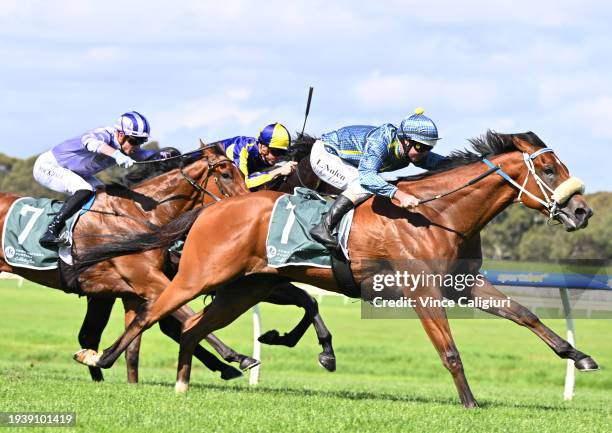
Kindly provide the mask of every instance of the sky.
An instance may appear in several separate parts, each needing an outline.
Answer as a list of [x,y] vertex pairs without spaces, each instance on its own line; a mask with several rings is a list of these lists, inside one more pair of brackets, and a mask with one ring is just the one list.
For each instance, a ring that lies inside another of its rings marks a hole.
[[0,9],[0,152],[19,157],[33,156],[92,128],[111,125],[121,113],[135,109],[149,118],[153,140],[185,151],[197,148],[199,137],[208,142],[239,135],[255,136],[264,125],[278,121],[294,132],[301,130],[309,85],[315,89],[306,131],[316,135],[350,124],[397,124],[420,105],[436,124],[442,138],[436,150],[442,154],[467,146],[467,139],[484,134],[487,129],[508,133],[534,131],[587,186],[587,192],[611,190],[612,98],[612,2],[555,0],[443,1],[250,1],[242,0],[169,2],[157,0],[107,1],[103,2],[3,0]]

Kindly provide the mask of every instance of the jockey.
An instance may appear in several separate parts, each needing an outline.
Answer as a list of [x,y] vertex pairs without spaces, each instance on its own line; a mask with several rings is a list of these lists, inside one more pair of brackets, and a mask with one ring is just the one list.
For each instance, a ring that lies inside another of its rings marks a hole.
[[310,231],[313,238],[330,249],[337,248],[337,242],[332,233],[334,228],[345,214],[373,194],[396,199],[403,208],[414,209],[418,204],[418,199],[384,180],[378,173],[395,170],[408,166],[411,162],[418,167],[430,170],[437,168],[446,158],[430,151],[439,139],[436,126],[432,120],[425,116],[423,108],[417,108],[413,114],[402,121],[399,129],[391,124],[385,124],[379,127],[369,126],[348,126],[322,135],[321,139],[316,141],[312,148],[310,159],[313,170],[322,180],[343,191],[334,202],[319,224]]
[[115,164],[128,168],[134,164],[134,159],[144,160],[149,158],[157,152],[139,148],[149,139],[150,125],[145,117],[134,110],[121,115],[113,127],[98,128],[62,142],[38,157],[34,164],[33,175],[37,182],[52,190],[70,195],[54,218],[39,242],[43,247],[53,247],[66,242],[60,236],[64,223],[91,198],[96,188],[104,184],[93,175]]
[[244,136],[239,136],[219,141],[228,157],[233,160],[245,177],[247,188],[254,188],[262,185],[278,177],[290,174],[298,163],[289,162],[276,169],[265,171],[280,161],[281,157],[285,155],[291,142],[289,131],[282,124],[274,123],[264,127],[257,138]]

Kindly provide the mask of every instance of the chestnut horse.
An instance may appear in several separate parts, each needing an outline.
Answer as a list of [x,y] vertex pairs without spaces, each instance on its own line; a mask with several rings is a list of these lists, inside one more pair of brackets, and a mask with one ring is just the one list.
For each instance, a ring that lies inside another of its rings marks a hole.
[[[332,343],[332,336],[319,313],[318,303],[308,293],[286,281],[283,285],[279,279],[277,288],[265,301],[279,305],[294,305],[304,309],[304,316],[292,330],[282,335],[276,330],[267,331],[259,337],[259,341],[264,344],[294,347],[300,340],[312,324],[323,351],[318,356],[319,364],[329,371],[336,371],[336,360]],[[291,175],[282,177],[275,182],[264,184],[262,188],[285,192],[292,192],[296,185],[314,189],[324,194],[340,193],[333,187],[321,182],[312,170],[308,156],[315,139],[307,135],[303,135],[292,143],[291,158],[299,163],[297,169]],[[88,297],[87,310],[79,336],[82,347],[97,350],[104,329],[109,319],[115,298]],[[227,362],[239,362],[242,369],[250,368],[258,363],[258,361],[237,353],[211,334],[207,340]],[[86,254],[80,255],[81,260],[97,262],[106,257],[114,257],[118,255],[116,250],[110,250],[103,244],[87,250]],[[125,353],[128,361],[128,377],[138,377],[138,345],[132,343]],[[132,186],[142,181],[143,177],[151,177],[150,171],[142,167],[138,172],[131,172],[122,179],[122,183]],[[169,279],[177,273],[178,263],[167,259],[164,264],[164,272]],[[179,329],[172,328],[165,322],[160,324],[164,332],[178,337]],[[222,377],[228,379],[235,377],[229,368]],[[134,244],[130,244],[127,249],[132,253],[144,251],[144,249],[134,250]],[[102,377],[99,369],[89,368],[96,373],[95,380]],[[77,361],[81,355],[78,351],[74,356]],[[219,143],[211,143],[208,147],[213,148]],[[186,227],[179,225],[186,233]],[[107,242],[113,237],[105,237]]]
[[[276,330],[267,331],[258,338],[264,344],[294,347],[312,324],[314,328],[319,342],[323,350],[318,356],[318,363],[327,370],[333,372],[336,368],[336,360],[332,343],[332,336],[319,313],[318,304],[308,293],[284,280],[284,284],[279,280],[276,284],[277,289],[267,298],[265,302],[281,305],[294,305],[304,309],[304,316],[292,330],[282,335]],[[307,136],[294,141],[293,157],[299,161],[299,168],[287,177],[279,178],[281,182],[271,186],[277,190],[290,192],[296,186],[304,186],[302,178],[316,190],[317,186],[324,193],[337,192],[333,187],[320,183],[310,166],[308,157],[315,138]],[[82,347],[97,350],[103,330],[108,322],[115,298],[88,297],[87,311],[79,336]],[[238,362],[243,370],[257,365],[259,361],[238,353],[211,334],[206,339],[227,362]],[[128,381],[137,382],[139,344],[133,344],[125,351],[128,362]],[[144,166],[135,172],[131,172],[122,179],[122,183],[132,186],[141,182],[144,177],[151,177],[151,169]],[[230,379],[237,377],[236,372],[232,368],[221,363],[225,368],[221,369],[216,358],[207,357],[209,369],[215,367],[223,372],[221,378]],[[93,257],[96,264],[110,252],[103,244],[97,247],[89,248],[83,257]],[[163,265],[163,273],[171,279],[177,271],[178,264],[171,260],[166,260]],[[168,320],[160,323],[163,332],[178,339],[180,328],[172,327]],[[102,376],[100,369],[91,368],[93,380],[101,380]],[[215,142],[206,147],[220,151]],[[78,361],[82,351],[75,353],[75,359]],[[165,160],[154,164],[171,164]],[[105,235],[103,240],[107,241],[113,237]],[[178,151],[166,147],[166,151]],[[185,226],[181,226],[181,230],[186,230]],[[136,251],[132,248],[130,252],[140,252]],[[272,185],[266,184],[266,189]],[[246,189],[240,192],[245,193]]]
[[[176,159],[187,165],[183,168],[177,168],[148,180],[131,190],[116,185],[107,187],[106,191],[98,190],[93,208],[81,216],[74,233],[75,249],[90,245],[95,240],[113,234],[155,229],[195,206],[208,205],[225,196],[245,194],[249,192],[241,174],[217,147],[208,147]],[[130,324],[136,310],[143,302],[154,300],[169,282],[163,272],[163,252],[159,250],[110,260],[99,265],[89,278],[80,284],[80,294],[88,295],[88,312],[79,336],[81,347],[97,349],[103,328],[106,324],[115,298],[121,296],[125,310],[125,324]],[[29,280],[51,288],[62,289],[58,270],[35,270],[9,266],[0,250],[0,270],[20,275]],[[223,378],[228,379],[242,375],[236,369],[220,361],[202,347],[198,347],[196,355],[211,370],[221,372]],[[189,307],[178,310],[160,324],[162,331],[178,342],[182,322],[194,313]],[[128,369],[128,382],[138,381],[137,363],[140,341],[135,340],[126,354]],[[8,210],[18,195],[0,193],[0,233],[3,227]],[[235,355],[238,361],[253,362],[250,358],[236,353],[212,336],[209,340],[217,350],[223,353]],[[102,380],[103,376],[98,368],[89,368],[93,380]]]
[[[358,207],[355,213],[349,241],[352,271],[357,282],[367,281],[373,277],[361,263],[373,260],[405,263],[411,259],[435,260],[442,269],[431,270],[443,274],[452,273],[460,258],[469,258],[478,247],[480,230],[494,217],[517,199],[528,207],[539,211],[560,222],[569,231],[585,227],[592,212],[582,196],[583,184],[570,176],[567,168],[535,134],[497,134],[489,131],[484,138],[470,140],[476,152],[456,152],[451,155],[451,162],[440,171],[398,181],[398,188],[422,198],[435,196],[444,191],[456,189],[455,193],[422,203],[414,213],[395,206],[387,199],[379,197],[371,198]],[[136,336],[165,316],[199,295],[216,291],[217,296],[203,311],[188,319],[181,335],[176,391],[186,391],[189,383],[193,351],[203,336],[230,323],[249,308],[266,297],[273,288],[268,284],[279,276],[314,285],[330,291],[339,291],[330,269],[302,266],[272,268],[267,265],[266,240],[269,221],[278,193],[263,191],[249,195],[227,199],[199,215],[188,235],[178,273],[156,301],[138,314],[122,336],[109,348],[100,353],[90,352],[82,359],[87,365],[109,368]],[[444,307],[417,304],[414,308],[443,363],[453,377],[462,404],[466,407],[478,406],[465,376],[459,352],[453,340]],[[579,351],[543,324],[533,313],[513,300],[487,311],[513,321],[533,331],[561,358],[571,359],[580,371],[598,370],[596,362],[589,356]],[[490,284],[472,286],[464,296],[508,299]],[[418,286],[420,296],[441,301],[444,293],[441,286]],[[367,284],[362,287],[362,298],[369,299],[373,294]],[[219,229],[227,219],[234,223],[232,232]],[[159,234],[161,243],[169,242],[162,230]],[[493,167],[489,176],[483,176],[488,164]],[[241,283],[244,279],[254,280],[252,287]],[[404,290],[405,297],[417,293]]]

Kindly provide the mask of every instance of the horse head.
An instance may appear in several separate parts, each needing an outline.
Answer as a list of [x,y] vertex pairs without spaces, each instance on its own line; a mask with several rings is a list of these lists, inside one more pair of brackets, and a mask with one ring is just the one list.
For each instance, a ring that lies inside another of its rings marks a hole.
[[227,157],[223,149],[219,143],[205,144],[200,138],[200,147],[202,154],[202,159],[208,162],[208,172],[206,180],[204,181],[205,185],[211,176],[214,180],[220,193],[227,197],[228,196],[242,195],[250,192],[244,180],[244,176],[231,159]]
[[584,184],[577,178],[571,176],[566,166],[558,157],[551,148],[546,147],[542,141],[532,132],[521,134],[514,134],[509,136],[518,150],[523,153],[524,171],[516,181],[524,188],[525,194],[519,191],[519,200],[528,207],[538,210],[550,218],[562,223],[566,231],[572,231],[586,227],[593,212],[582,195],[584,191]]

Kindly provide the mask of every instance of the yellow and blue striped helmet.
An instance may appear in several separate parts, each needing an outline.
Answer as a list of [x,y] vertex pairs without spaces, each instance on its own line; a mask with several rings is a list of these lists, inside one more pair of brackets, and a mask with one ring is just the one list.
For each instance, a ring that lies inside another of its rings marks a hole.
[[424,115],[424,109],[420,107],[416,109],[414,114],[402,120],[400,127],[397,133],[397,136],[419,142],[432,147],[436,144],[439,139],[437,127],[431,119]]
[[266,126],[262,129],[258,137],[258,142],[266,145],[271,148],[283,150],[287,150],[291,142],[291,137],[289,132],[286,127],[278,123],[274,123]]

